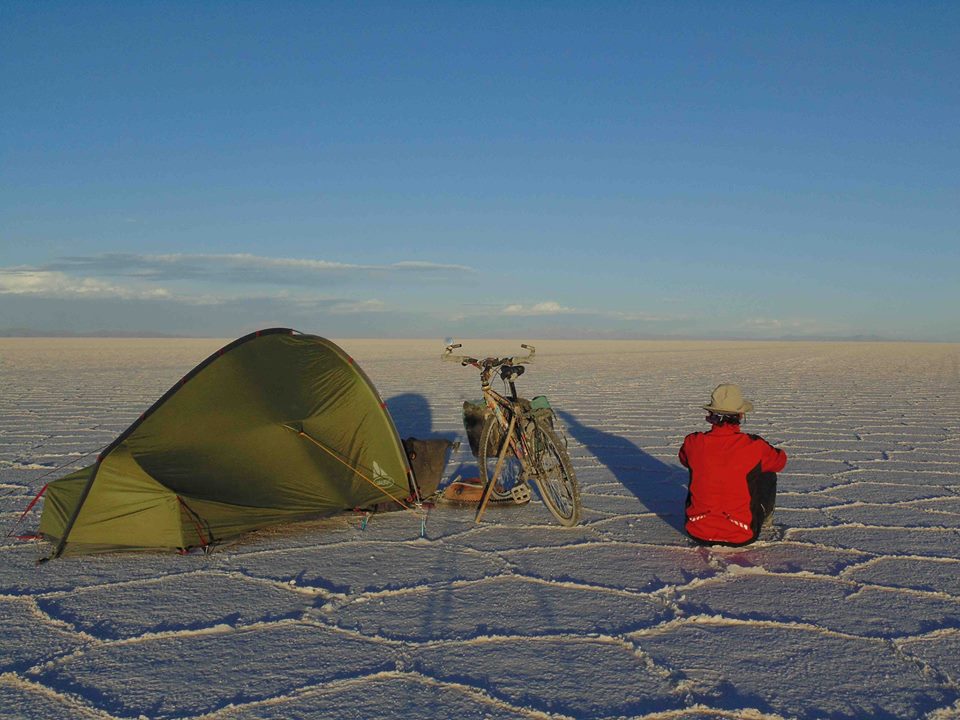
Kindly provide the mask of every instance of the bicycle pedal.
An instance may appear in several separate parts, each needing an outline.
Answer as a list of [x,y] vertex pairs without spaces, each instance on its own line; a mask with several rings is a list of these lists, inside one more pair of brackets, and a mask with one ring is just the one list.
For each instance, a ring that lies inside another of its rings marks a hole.
[[529,502],[531,498],[531,494],[530,487],[526,484],[514,486],[511,490],[511,496],[516,504],[524,504]]

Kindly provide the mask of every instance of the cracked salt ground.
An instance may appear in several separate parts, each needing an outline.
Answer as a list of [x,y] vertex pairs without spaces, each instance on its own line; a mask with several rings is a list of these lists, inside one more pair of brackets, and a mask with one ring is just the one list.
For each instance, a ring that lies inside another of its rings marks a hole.
[[842,548],[847,548],[880,555],[920,555],[936,557],[960,557],[960,536],[954,529],[924,528],[918,529],[899,527],[866,527],[858,525],[847,525],[842,527],[808,528],[787,531],[788,539]]
[[[34,565],[49,548],[8,538],[0,542],[0,613],[5,627],[0,655],[0,718],[170,718],[215,720],[265,718],[597,718],[647,720],[902,718],[934,720],[960,716],[960,390],[957,345],[753,343],[538,342],[538,362],[519,384],[549,396],[559,411],[583,490],[584,522],[570,531],[557,526],[541,504],[490,509],[480,527],[473,523],[473,508],[441,505],[431,511],[423,537],[417,519],[403,512],[374,516],[364,525],[352,514],[254,532],[204,555],[137,554],[77,557]],[[55,467],[84,465],[81,455],[104,446],[189,369],[223,344],[217,341],[0,339],[0,520],[10,526]],[[742,383],[758,407],[745,428],[782,445],[792,458],[781,479],[775,523],[749,548],[694,547],[681,531],[686,474],[674,457],[684,433],[701,428],[703,396],[720,380]],[[437,347],[421,341],[344,341],[383,394],[402,434],[465,440],[459,415],[462,399],[476,397],[475,378],[437,360]],[[465,443],[447,470],[468,477],[477,471]],[[509,353],[516,344],[502,343],[489,351]],[[36,511],[24,523],[35,529]]]
[[956,685],[960,680],[960,655],[957,651],[960,646],[960,630],[945,630],[921,637],[899,641],[896,646],[905,653],[916,657],[943,675],[949,683]]
[[921,507],[903,504],[896,506],[885,504],[864,504],[830,509],[829,514],[844,523],[867,523],[892,526],[896,525],[910,527],[937,528],[960,528],[960,513],[946,511],[939,507]]
[[24,670],[43,660],[60,656],[86,643],[87,638],[67,627],[51,621],[40,612],[32,598],[0,598],[0,617],[3,627],[3,653],[0,657],[0,673],[11,671]]
[[511,637],[495,637],[463,642],[443,642],[421,648],[414,656],[414,666],[421,672],[441,679],[473,686],[486,685],[491,693],[516,705],[583,718],[629,715],[683,707],[683,690],[677,687],[669,670],[657,667],[629,643],[614,639],[556,637],[527,639],[522,643]]
[[[581,585],[649,592],[671,585],[684,584],[695,578],[713,575],[717,571],[703,555],[690,553],[687,549],[657,547],[647,545],[608,542],[560,548],[541,548],[503,552],[503,554],[519,572],[529,576],[558,581],[570,581]],[[632,557],[636,562],[624,564],[622,559]]]
[[436,680],[419,674],[391,672],[372,675],[368,678],[337,681],[299,693],[228,709],[216,715],[219,720],[288,720],[292,718],[310,718],[316,720],[367,720],[381,716],[388,707],[392,717],[423,717],[424,709],[443,708],[443,716],[460,720],[515,720],[519,718],[543,719],[542,713],[532,711],[524,712],[471,687]]
[[741,571],[721,577],[703,581],[688,589],[682,589],[677,604],[687,615],[719,615],[730,618],[805,623],[848,634],[869,637],[894,637],[916,635],[943,628],[960,626],[960,609],[953,597],[940,594],[880,587],[865,587],[855,582],[802,575],[798,576],[780,575],[769,577],[764,572]]
[[[210,572],[182,575],[157,581],[138,581],[50,594],[36,598],[37,606],[49,617],[71,625],[79,631],[104,640],[118,639],[151,633],[173,632],[222,625],[240,626],[299,616],[314,604],[314,596],[296,592],[287,586],[278,585],[262,580]],[[212,580],[222,595],[213,595],[208,592]],[[223,596],[230,597],[230,604],[223,603]]]
[[751,545],[735,551],[717,554],[726,564],[762,568],[771,573],[799,573],[804,572],[819,575],[836,576],[852,566],[856,566],[869,560],[871,556],[862,552],[783,541],[773,543]]
[[289,693],[296,689],[356,675],[365,675],[396,668],[396,650],[381,640],[362,638],[305,623],[288,622],[243,629],[215,626],[202,631],[181,632],[93,646],[35,668],[31,675],[53,690],[95,698],[96,706],[114,715],[166,718],[200,715],[214,710],[230,702],[250,702]]
[[[249,553],[230,564],[249,576],[269,578],[283,582],[294,581],[297,586],[318,587],[334,592],[347,594],[395,588],[477,579],[502,573],[506,568],[506,563],[497,557],[464,548],[452,543],[397,546],[393,543],[357,541],[339,546],[328,547],[327,552],[319,556],[315,550],[301,549],[289,552],[277,551],[261,554]],[[382,565],[377,562],[378,557],[390,560]]]
[[[560,633],[586,634],[623,632],[659,622],[668,615],[668,610],[656,599],[634,594],[566,583],[550,583],[521,577],[505,576],[473,582],[452,584],[437,590],[424,588],[361,597],[337,609],[334,619],[338,624],[367,635],[414,641],[448,638],[470,638],[487,634],[532,635]],[[508,607],[508,611],[494,612],[497,607]]]
[[914,662],[900,655],[888,642],[841,635],[818,628],[777,623],[739,622],[707,619],[700,622],[688,621],[631,637],[656,663],[670,667],[686,682],[689,694],[708,705],[747,707],[788,717],[816,718],[829,717],[869,718],[886,717],[923,717],[929,712],[956,700],[956,688],[936,681]]
[[881,583],[890,586],[944,593],[953,596],[960,596],[960,561],[952,560],[929,559],[916,557],[898,558],[888,558],[880,557],[860,566],[849,568],[843,573],[843,577],[862,583]]

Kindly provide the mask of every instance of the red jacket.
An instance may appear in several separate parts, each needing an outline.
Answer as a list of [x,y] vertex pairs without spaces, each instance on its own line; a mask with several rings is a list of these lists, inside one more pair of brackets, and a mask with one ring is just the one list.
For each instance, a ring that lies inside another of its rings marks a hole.
[[748,543],[756,539],[764,518],[758,499],[764,493],[760,485],[765,482],[775,482],[775,478],[763,478],[762,473],[776,473],[785,467],[787,460],[786,453],[773,447],[759,436],[742,433],[738,425],[716,425],[709,431],[692,433],[686,437],[679,452],[679,461],[690,470],[689,490],[686,509],[686,530],[694,538],[706,541],[738,545]]

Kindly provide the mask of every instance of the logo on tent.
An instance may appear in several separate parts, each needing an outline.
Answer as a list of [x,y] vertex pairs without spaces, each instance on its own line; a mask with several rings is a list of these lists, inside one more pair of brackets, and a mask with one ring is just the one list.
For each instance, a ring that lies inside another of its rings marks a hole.
[[388,487],[395,484],[392,478],[386,474],[377,461],[374,461],[373,466],[373,474],[374,472],[373,482],[380,487]]

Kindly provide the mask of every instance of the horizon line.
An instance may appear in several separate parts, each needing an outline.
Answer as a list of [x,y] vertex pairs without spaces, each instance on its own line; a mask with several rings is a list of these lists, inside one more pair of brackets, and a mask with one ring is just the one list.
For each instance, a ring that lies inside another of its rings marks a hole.
[[[606,337],[588,336],[536,337],[525,334],[524,339],[549,342],[564,341],[600,342],[609,341],[625,342],[636,341],[728,342],[825,342],[959,344],[959,340],[933,339],[893,338],[869,334],[842,336],[831,336],[813,335],[807,336],[787,335],[775,337],[755,337],[732,335],[720,336],[670,335],[651,335],[630,336],[622,335]],[[247,334],[243,332],[238,335],[219,335],[166,333],[143,330],[131,331],[119,331],[101,330],[84,332],[35,330],[27,328],[1,328],[0,338],[77,339],[140,339],[227,340]],[[356,335],[335,335],[339,339],[362,340],[427,340],[450,336],[439,333],[434,335],[386,336]],[[463,340],[514,340],[520,337],[485,335],[463,336]],[[296,330],[305,334],[316,333]]]

